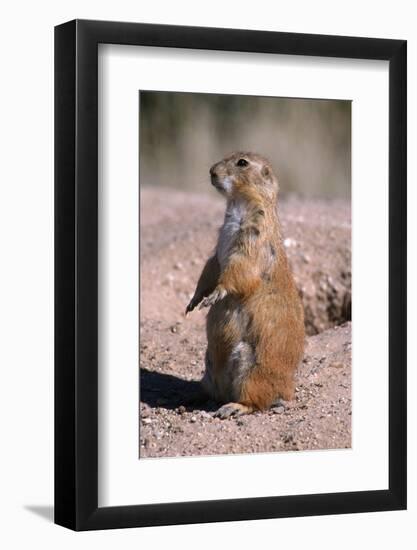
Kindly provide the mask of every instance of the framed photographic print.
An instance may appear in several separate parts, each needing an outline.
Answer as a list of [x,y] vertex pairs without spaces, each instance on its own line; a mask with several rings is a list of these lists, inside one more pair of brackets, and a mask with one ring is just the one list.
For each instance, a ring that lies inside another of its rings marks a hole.
[[83,530],[393,510],[406,508],[406,41],[395,40],[75,20],[55,28],[55,522],[75,530]]

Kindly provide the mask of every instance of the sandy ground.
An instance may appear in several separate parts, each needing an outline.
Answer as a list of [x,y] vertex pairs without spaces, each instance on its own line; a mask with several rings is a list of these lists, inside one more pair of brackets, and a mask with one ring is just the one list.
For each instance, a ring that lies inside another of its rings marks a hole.
[[294,402],[282,403],[269,411],[226,420],[214,418],[213,413],[219,405],[212,402],[196,405],[186,405],[202,377],[205,346],[205,311],[194,312],[185,318],[183,312],[192,294],[205,261],[215,245],[217,230],[223,219],[225,203],[215,196],[143,188],[141,192],[141,240],[140,373],[140,457],[156,457],[314,449],[345,448],[351,446],[351,325],[350,206],[344,201],[305,201],[289,197],[280,207],[284,242],[304,304],[308,337],[305,356],[298,370],[296,396]]

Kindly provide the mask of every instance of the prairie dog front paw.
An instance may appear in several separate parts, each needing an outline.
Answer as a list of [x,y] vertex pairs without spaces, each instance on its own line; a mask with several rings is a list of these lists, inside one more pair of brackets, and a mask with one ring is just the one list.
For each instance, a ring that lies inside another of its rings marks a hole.
[[223,286],[219,285],[215,288],[215,289],[210,295],[203,299],[199,307],[199,309],[201,309],[205,307],[209,307],[213,305],[224,298],[227,294],[226,290]]

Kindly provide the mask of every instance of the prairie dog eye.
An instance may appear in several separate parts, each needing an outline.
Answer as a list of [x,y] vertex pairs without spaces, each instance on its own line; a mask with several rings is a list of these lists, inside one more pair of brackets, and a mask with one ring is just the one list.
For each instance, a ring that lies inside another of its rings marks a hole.
[[236,165],[240,167],[245,167],[249,165],[249,162],[245,159],[242,158],[237,161]]

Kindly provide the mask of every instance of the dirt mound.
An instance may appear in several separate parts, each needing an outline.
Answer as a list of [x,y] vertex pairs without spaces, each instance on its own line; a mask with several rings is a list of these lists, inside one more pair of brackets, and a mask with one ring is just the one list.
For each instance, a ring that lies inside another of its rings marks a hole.
[[316,334],[335,325],[351,320],[351,231],[350,206],[344,201],[304,201],[294,200],[284,201],[281,207],[281,216],[285,247],[292,267],[296,282],[302,296],[305,312],[306,328],[307,334]]

